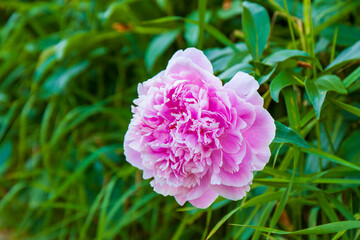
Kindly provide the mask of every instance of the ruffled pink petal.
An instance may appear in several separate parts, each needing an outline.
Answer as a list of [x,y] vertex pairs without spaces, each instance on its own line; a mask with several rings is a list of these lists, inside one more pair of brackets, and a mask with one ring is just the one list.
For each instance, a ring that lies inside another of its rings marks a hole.
[[263,106],[263,98],[258,94],[257,89],[259,88],[259,84],[258,83],[253,77],[246,73],[242,72],[238,72],[231,80],[224,85],[224,88],[233,89],[238,95],[239,96],[244,99],[248,102],[255,105]]
[[256,107],[255,109],[256,113],[256,117],[255,121],[251,127],[245,132],[243,134],[244,139],[249,143],[251,147],[257,149],[261,149],[266,146],[267,146],[271,143],[275,136],[275,127],[274,120],[271,116],[264,108],[260,107]]
[[187,200],[191,200],[196,199],[200,197],[208,190],[210,186],[211,176],[210,171],[208,171],[206,175],[201,178],[200,183],[200,184],[188,190],[186,194]]
[[242,199],[250,189],[250,187],[251,186],[247,185],[240,187],[234,187],[222,185],[212,185],[211,188],[213,190],[218,194],[225,198],[236,201]]
[[210,189],[208,189],[202,196],[196,199],[190,200],[189,202],[194,206],[198,208],[202,208],[203,209],[207,208],[215,201],[218,196],[218,194],[214,191]]
[[195,48],[188,48],[183,51],[184,50],[178,50],[173,56],[170,60],[169,63],[173,61],[175,59],[179,57],[181,57],[191,59],[191,61],[203,69],[211,73],[212,74],[213,73],[213,69],[212,65],[208,59],[204,54],[203,52]]

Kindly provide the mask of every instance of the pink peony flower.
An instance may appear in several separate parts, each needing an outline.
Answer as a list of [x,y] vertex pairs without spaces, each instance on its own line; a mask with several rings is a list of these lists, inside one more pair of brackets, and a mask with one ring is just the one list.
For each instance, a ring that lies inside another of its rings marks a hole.
[[176,52],[170,60],[166,69],[142,84],[138,85],[139,98],[133,101],[138,107],[132,107],[133,117],[125,136],[124,147],[126,159],[134,166],[142,170],[144,179],[153,178],[151,185],[157,193],[174,196],[177,202],[181,205],[188,201],[197,208],[206,208],[212,204],[219,195],[232,200],[238,200],[244,197],[249,190],[253,177],[253,171],[261,171],[269,160],[270,154],[269,145],[275,136],[275,129],[274,120],[263,106],[263,100],[257,91],[259,85],[253,77],[240,71],[227,83],[223,87],[221,80],[213,75],[213,67],[202,51],[190,47],[184,51],[180,50]]

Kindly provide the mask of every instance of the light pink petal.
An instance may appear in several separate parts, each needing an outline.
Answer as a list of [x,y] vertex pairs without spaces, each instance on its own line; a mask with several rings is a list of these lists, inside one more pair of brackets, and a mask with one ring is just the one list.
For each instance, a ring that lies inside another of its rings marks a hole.
[[185,199],[187,198],[181,195],[175,195],[175,197],[174,195],[175,199],[179,205],[183,206],[186,201],[188,201]]
[[247,185],[240,187],[235,187],[220,185],[212,185],[211,188],[212,189],[218,194],[225,198],[236,201],[242,199],[250,189],[250,187],[251,186]]
[[145,168],[143,170],[143,178],[146,179],[152,178],[154,175],[153,176],[153,171],[151,170],[149,170]]
[[188,190],[188,191],[186,195],[188,200],[191,200],[196,199],[203,195],[208,189],[210,185],[211,178],[211,174],[209,170],[206,175],[201,178],[200,183],[200,184]]
[[259,149],[269,145],[271,143],[275,136],[275,127],[274,120],[271,116],[267,111],[267,110],[261,107],[256,107],[255,109],[256,113],[256,117],[255,121],[251,127],[245,132],[243,134],[244,139],[249,143],[252,148]]
[[203,69],[211,73],[212,74],[213,73],[213,69],[212,65],[208,59],[201,50],[199,50],[195,48],[188,48],[183,51],[184,50],[178,50],[173,56],[170,60],[169,63],[175,59],[179,57],[181,57],[191,59],[191,61]]
[[231,105],[236,112],[237,121],[240,122],[233,126],[234,127],[235,127],[234,131],[237,131],[241,129],[242,131],[247,129],[254,123],[256,115],[255,110],[255,106],[250,103],[247,102],[236,94],[233,90],[229,89],[228,90],[228,94],[231,104]]
[[237,95],[246,100],[246,101],[255,105],[263,106],[263,98],[258,94],[257,89],[259,88],[259,84],[258,83],[253,77],[246,73],[242,72],[238,72],[231,80],[224,85],[224,88],[233,89],[237,94]]
[[248,168],[253,170],[254,171],[259,171],[263,169],[268,162],[271,154],[270,149],[268,146],[266,146],[262,148],[255,149],[250,146],[249,143],[246,143],[247,147],[246,155],[244,157],[241,164],[240,165],[241,168],[244,163],[244,167],[248,167]]
[[154,178],[154,180],[150,182],[150,184],[154,189],[154,191],[165,196],[172,195],[172,196],[175,195],[179,194],[181,192],[181,188],[176,187],[168,185],[167,183],[161,183],[157,182]]
[[132,148],[131,146],[130,148],[130,144],[134,144],[134,138],[136,138],[136,136],[131,126],[129,126],[129,128],[125,135],[124,142],[124,155],[126,156],[126,160],[131,164],[136,167],[143,171],[144,167],[142,163],[142,159],[140,153]]
[[[191,59],[182,57],[176,57],[170,61],[165,71],[165,76],[170,79],[178,78],[182,79],[186,79],[190,83],[195,84],[201,86],[205,88],[212,86],[216,89],[220,89],[222,86],[221,80],[208,71],[199,66],[191,61]],[[171,81],[174,82],[174,80]]]
[[215,201],[218,196],[218,194],[214,191],[210,189],[208,189],[202,196],[196,199],[190,200],[189,202],[194,206],[198,208],[202,208],[203,209],[207,208]]
[[240,187],[245,185],[252,181],[253,177],[252,171],[247,168],[240,168],[238,172],[231,173],[221,170],[219,174],[221,181],[222,184],[227,186]]
[[259,171],[263,169],[268,162],[270,158],[271,154],[270,148],[267,146],[264,147],[260,149],[255,149],[257,150],[253,152],[253,166],[255,171]]

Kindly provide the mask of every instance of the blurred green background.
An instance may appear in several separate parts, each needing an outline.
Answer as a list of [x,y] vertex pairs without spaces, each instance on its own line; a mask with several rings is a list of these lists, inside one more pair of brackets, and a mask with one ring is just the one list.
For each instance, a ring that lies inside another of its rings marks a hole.
[[[239,1],[221,0],[207,1],[171,0],[69,0],[35,1],[0,0],[0,239],[203,239],[211,233],[214,239],[265,239],[265,233],[248,228],[231,226],[227,223],[263,226],[291,231],[344,220],[353,221],[345,226],[355,226],[359,219],[360,151],[359,108],[360,68],[360,1],[318,0],[290,1],[276,0],[252,1],[243,4]],[[187,204],[181,208],[172,197],[164,197],[153,192],[148,180],[143,180],[141,172],[127,163],[123,154],[123,138],[131,117],[130,107],[137,94],[137,84],[148,79],[163,69],[174,52],[192,46],[202,49],[212,62],[216,75],[226,82],[239,70],[253,74],[262,85],[259,91],[265,99],[265,106],[276,120],[290,127],[272,145],[272,158],[264,171],[256,175],[251,191],[245,200],[234,202],[219,197],[209,210],[196,209]],[[324,235],[284,235],[268,235],[269,239],[357,239],[359,230],[348,230],[330,225],[337,232]]]

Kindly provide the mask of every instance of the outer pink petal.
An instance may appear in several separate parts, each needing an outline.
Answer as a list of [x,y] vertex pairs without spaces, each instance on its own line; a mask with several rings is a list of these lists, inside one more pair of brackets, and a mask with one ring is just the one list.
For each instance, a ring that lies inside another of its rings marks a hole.
[[178,75],[182,75],[186,76],[186,80],[190,81],[194,84],[201,86],[208,85],[212,86],[216,89],[220,89],[222,87],[222,83],[220,79],[215,76],[210,72],[204,69],[198,65],[194,63],[191,59],[182,57],[177,57],[170,60],[165,71],[165,74],[170,80]]
[[231,173],[221,170],[219,174],[221,181],[222,184],[227,186],[240,187],[245,185],[252,181],[253,178],[252,169],[240,168],[238,172]]
[[218,196],[218,194],[214,191],[210,189],[208,189],[202,196],[196,199],[188,201],[192,204],[192,205],[198,208],[200,208],[204,209],[208,207],[215,201]]
[[195,48],[188,48],[183,51],[184,50],[178,50],[173,56],[170,60],[169,63],[175,59],[175,58],[182,57],[191,59],[191,61],[203,69],[211,73],[213,73],[213,69],[212,65],[208,59],[201,50],[199,50]]
[[174,195],[175,199],[179,205],[183,206],[186,201],[187,201],[186,197],[185,197],[181,195],[175,195],[175,197]]
[[155,179],[151,181],[150,184],[154,189],[154,191],[161,194],[165,196],[171,195],[173,196],[180,193],[178,192],[181,192],[181,188],[176,187],[168,185],[167,183],[162,183],[162,184],[158,182]]
[[251,186],[247,185],[240,187],[235,187],[220,185],[212,185],[211,188],[217,193],[225,198],[236,201],[242,199],[250,189],[250,187]]
[[142,163],[142,159],[140,153],[134,149],[130,147],[130,144],[132,144],[136,143],[136,140],[139,144],[139,142],[133,128],[130,123],[129,129],[128,130],[125,135],[124,142],[124,155],[126,156],[126,160],[131,164],[136,167],[143,171],[144,167]]
[[187,200],[191,200],[196,199],[202,196],[209,188],[211,179],[211,175],[210,172],[206,172],[208,173],[202,177],[200,181],[200,184],[189,190],[186,194],[186,196]]
[[259,84],[258,83],[253,77],[246,73],[242,72],[238,72],[231,80],[224,85],[224,88],[233,89],[237,94],[237,95],[246,100],[246,101],[255,105],[263,106],[263,98],[258,94],[257,89],[259,88]]
[[252,126],[248,130],[243,133],[243,138],[249,143],[251,147],[257,149],[261,149],[267,146],[271,143],[275,136],[275,127],[274,120],[271,116],[267,111],[267,110],[261,107],[256,107],[255,109],[256,113],[256,117],[255,121]]

